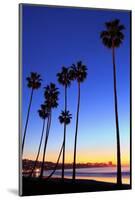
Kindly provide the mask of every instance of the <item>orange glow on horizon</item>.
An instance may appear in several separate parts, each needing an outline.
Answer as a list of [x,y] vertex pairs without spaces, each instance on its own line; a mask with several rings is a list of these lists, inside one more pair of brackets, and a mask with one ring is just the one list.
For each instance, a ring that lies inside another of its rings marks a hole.
[[[111,161],[111,163],[116,165],[116,159],[115,155],[110,152],[101,152],[103,153],[96,152],[89,154],[89,155],[83,152],[78,152],[77,157],[77,163],[107,163]],[[51,152],[46,155],[46,161],[56,162],[58,156],[56,152]],[[121,158],[122,165],[124,165],[125,166],[130,164],[130,158],[129,154],[124,152],[124,156],[123,154]],[[65,163],[72,163],[73,161],[73,154],[70,152],[69,151],[66,155]],[[24,154],[23,159],[35,160],[36,155],[34,153],[30,153],[28,154]],[[40,155],[39,160],[40,161],[42,161],[42,155]],[[62,161],[60,158],[60,162]]]

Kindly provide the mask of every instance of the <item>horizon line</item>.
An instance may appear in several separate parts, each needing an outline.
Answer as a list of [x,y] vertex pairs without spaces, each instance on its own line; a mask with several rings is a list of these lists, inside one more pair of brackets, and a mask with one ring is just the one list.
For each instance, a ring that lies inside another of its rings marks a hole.
[[[109,165],[112,166],[110,165],[117,166],[117,165],[118,164],[114,163],[112,161],[108,161],[108,162],[79,162],[75,164],[107,164],[109,167]],[[22,161],[27,160],[35,162],[36,161],[31,159],[25,158],[23,158]],[[130,163],[123,163],[122,166],[130,166]],[[45,161],[45,163],[48,162],[56,164],[56,162],[52,161]],[[73,164],[73,162],[66,162],[68,163],[64,163],[67,164]],[[62,162],[59,162],[59,164],[62,164]],[[113,163],[111,164],[109,164],[109,162],[111,162]],[[39,160],[38,162],[43,162]]]

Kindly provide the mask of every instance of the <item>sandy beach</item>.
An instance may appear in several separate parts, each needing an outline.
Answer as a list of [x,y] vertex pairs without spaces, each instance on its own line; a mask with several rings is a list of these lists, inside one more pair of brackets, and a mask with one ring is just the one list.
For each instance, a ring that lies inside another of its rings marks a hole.
[[124,184],[120,186],[116,185],[118,184],[112,183],[103,182],[92,180],[82,180],[78,179],[74,182],[73,183],[71,179],[64,179],[64,181],[63,181],[59,178],[52,178],[48,180],[43,179],[39,180],[38,178],[33,178],[23,177],[23,196],[30,195],[35,195],[54,194],[72,193],[83,192],[90,192],[99,191],[118,190],[131,189],[131,186],[128,184]]

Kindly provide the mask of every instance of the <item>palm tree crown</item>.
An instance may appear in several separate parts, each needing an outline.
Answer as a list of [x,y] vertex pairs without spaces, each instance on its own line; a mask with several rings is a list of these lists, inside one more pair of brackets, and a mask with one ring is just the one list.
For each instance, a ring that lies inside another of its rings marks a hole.
[[70,82],[70,78],[69,69],[65,67],[62,67],[61,73],[57,73],[58,81],[61,85],[68,86],[70,86],[71,80]]
[[31,71],[31,76],[26,78],[27,82],[28,80],[27,86],[30,88],[34,89],[38,89],[41,85],[41,81],[42,81],[41,77],[38,73],[32,72]]
[[38,110],[39,115],[42,119],[46,119],[47,118],[49,114],[49,110],[47,106],[48,105],[42,104],[41,107],[42,108]]
[[125,28],[121,23],[120,25],[120,21],[117,19],[114,20],[110,22],[106,22],[105,24],[106,28],[106,30],[102,31],[100,35],[100,37],[102,40],[103,44],[109,48],[112,48],[113,46],[115,47],[119,47],[122,42],[124,38],[124,34],[122,32],[123,28],[124,30]]
[[69,111],[62,111],[60,117],[59,115],[59,120],[61,124],[64,123],[65,124],[69,124],[72,118],[72,113],[71,115]]
[[56,108],[58,105],[58,97],[59,93],[58,89],[54,83],[50,83],[50,85],[47,85],[45,88],[44,96],[46,100],[45,99],[45,103],[49,109],[54,108]]
[[84,81],[87,76],[87,67],[81,62],[83,61],[78,61],[76,65],[74,64],[72,65],[69,74],[70,72],[70,80],[75,80],[76,79],[79,83]]

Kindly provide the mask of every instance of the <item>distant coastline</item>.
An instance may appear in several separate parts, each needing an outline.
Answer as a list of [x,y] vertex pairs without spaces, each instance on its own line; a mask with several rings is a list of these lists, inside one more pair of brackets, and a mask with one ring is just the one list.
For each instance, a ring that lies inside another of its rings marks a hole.
[[[88,168],[103,167],[114,167],[117,165],[113,164],[110,160],[108,163],[100,162],[102,163],[95,162],[97,163],[90,163],[92,162],[84,163],[78,163],[76,164],[76,168]],[[32,169],[34,164],[34,161],[32,160],[27,159],[23,159],[22,163],[22,167],[23,171],[27,171]],[[56,164],[57,163],[47,161],[46,163],[45,161],[45,164],[44,169],[49,170],[55,169],[54,168]],[[65,169],[71,169],[73,168],[73,164],[71,163],[65,163]],[[41,167],[41,163],[43,162],[39,161],[38,160],[36,168],[40,168]],[[62,165],[60,162],[57,167],[57,169],[61,169]]]

